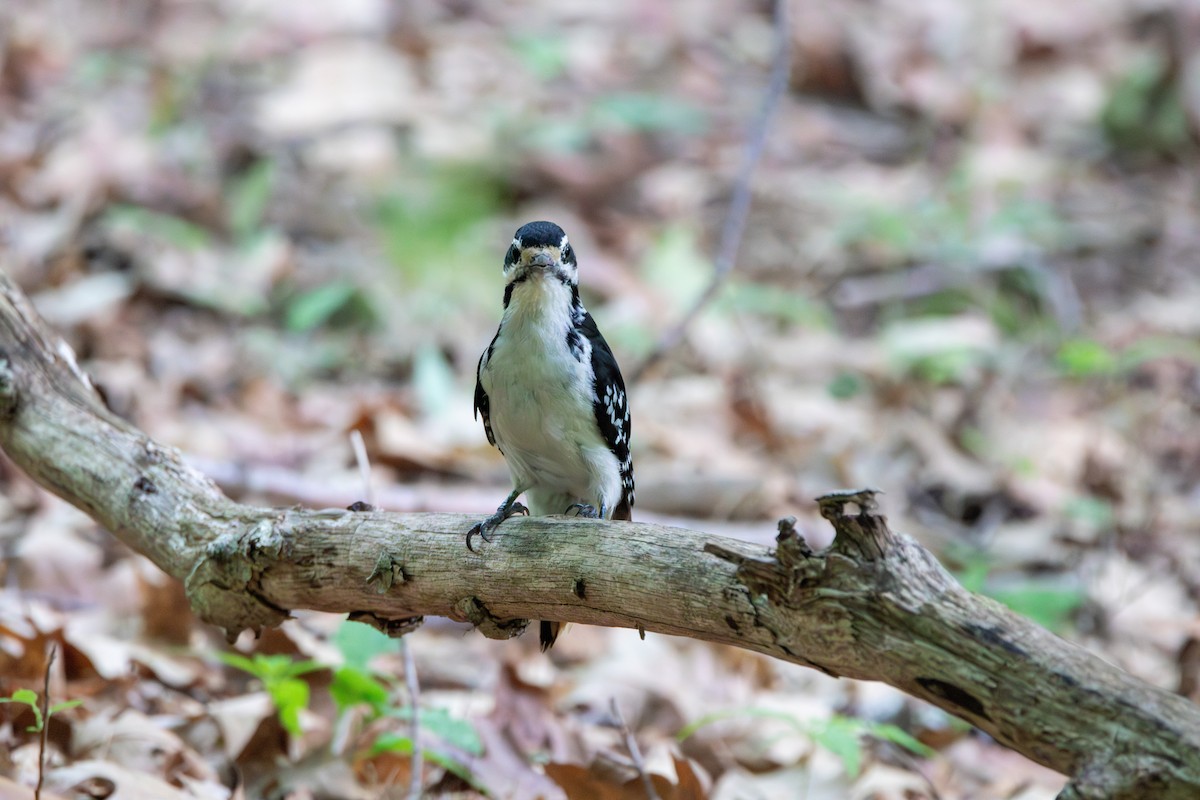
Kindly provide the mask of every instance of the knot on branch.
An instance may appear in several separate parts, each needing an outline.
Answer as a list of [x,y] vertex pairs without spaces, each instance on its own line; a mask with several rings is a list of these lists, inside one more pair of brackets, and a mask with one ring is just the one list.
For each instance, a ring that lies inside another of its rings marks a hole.
[[455,605],[455,609],[462,618],[475,626],[478,631],[488,638],[495,639],[508,639],[520,635],[528,626],[530,621],[526,619],[502,619],[492,615],[483,601],[477,597],[465,597]]
[[403,567],[403,563],[389,552],[385,551],[380,554],[372,571],[366,581],[368,585],[373,585],[377,594],[385,594],[395,585],[404,584],[409,578]]
[[711,543],[706,544],[705,551],[737,566],[736,579],[753,595],[766,596],[772,604],[793,607],[799,604],[800,598],[820,576],[824,569],[824,559],[813,551],[795,528],[795,517],[787,517],[778,522],[777,546],[768,559],[751,558]]
[[821,515],[833,525],[837,534],[831,550],[859,561],[871,562],[881,560],[894,548],[895,538],[887,526],[886,517],[880,513],[876,497],[878,490],[865,488],[857,490],[831,493],[817,498]]
[[381,617],[371,611],[351,611],[346,618],[351,621],[356,621],[370,626],[392,638],[399,638],[414,631],[422,625],[425,617],[419,616],[390,619]]
[[288,617],[288,611],[271,604],[257,591],[261,572],[286,555],[287,540],[269,520],[263,518],[245,533],[225,533],[210,544],[185,581],[185,588],[191,604],[204,621],[224,628],[228,639],[233,640],[241,630],[249,628],[257,635],[264,626],[276,626]]

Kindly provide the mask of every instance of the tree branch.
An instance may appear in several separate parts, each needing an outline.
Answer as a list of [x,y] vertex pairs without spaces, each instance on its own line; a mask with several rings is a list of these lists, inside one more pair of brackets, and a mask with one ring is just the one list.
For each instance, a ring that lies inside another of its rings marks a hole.
[[232,502],[173,449],[161,446],[106,409],[63,342],[48,331],[16,287],[0,273],[0,447],[39,483],[84,511],[183,584],[198,615],[232,635],[277,624],[298,607],[346,614],[398,634],[414,628],[427,613],[473,622],[489,638],[518,635],[533,618],[650,630],[742,647],[840,676],[883,681],[940,706],[1043,765],[1073,776],[1061,798],[1187,798],[1200,796],[1200,709],[1177,695],[1149,686],[992,601],[965,591],[915,540],[889,530],[869,490],[821,498],[821,511],[838,532],[830,549],[815,553],[785,520],[774,549],[661,525],[554,517],[511,519],[494,542],[471,554],[463,541],[472,519],[462,515],[261,508]]

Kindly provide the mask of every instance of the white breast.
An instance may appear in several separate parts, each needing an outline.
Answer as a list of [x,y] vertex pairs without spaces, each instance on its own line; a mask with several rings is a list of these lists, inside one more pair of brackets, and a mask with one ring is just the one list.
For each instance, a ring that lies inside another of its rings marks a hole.
[[[618,474],[616,460],[600,436],[593,409],[590,342],[583,338],[581,359],[571,352],[567,332],[572,329],[570,288],[555,280],[532,278],[515,286],[490,357],[481,365],[480,380],[489,399],[490,423],[497,445],[503,453],[517,488],[559,493],[598,506],[602,503],[611,508],[620,492],[619,479],[614,493],[611,477]],[[545,510],[533,509],[534,513],[563,513],[565,507]]]

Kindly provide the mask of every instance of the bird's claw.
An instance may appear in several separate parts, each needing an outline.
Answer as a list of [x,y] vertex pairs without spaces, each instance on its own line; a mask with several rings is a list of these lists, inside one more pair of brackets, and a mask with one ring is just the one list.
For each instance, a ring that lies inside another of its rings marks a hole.
[[577,502],[567,508],[567,512],[576,511],[576,516],[579,517],[593,519],[598,519],[602,516],[595,506],[588,503]]
[[502,522],[511,517],[520,514],[528,516],[530,512],[526,506],[518,502],[514,502],[506,508],[502,508],[492,515],[473,526],[468,532],[466,538],[466,547],[472,552],[477,552],[473,546],[472,541],[473,537],[477,535],[485,542],[490,543],[493,539],[492,535]]
[[468,531],[466,538],[466,545],[469,551],[473,552],[477,552],[472,544],[473,537],[477,535],[486,542],[491,542],[491,536],[484,531],[485,525],[488,520],[483,521],[485,522],[477,523]]

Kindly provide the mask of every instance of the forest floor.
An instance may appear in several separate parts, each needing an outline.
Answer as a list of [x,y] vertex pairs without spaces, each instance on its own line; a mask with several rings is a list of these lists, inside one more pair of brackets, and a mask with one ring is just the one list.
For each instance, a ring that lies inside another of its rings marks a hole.
[[[348,436],[364,435],[377,505],[392,511],[490,512],[508,491],[507,470],[472,414],[475,362],[499,322],[503,253],[520,223],[548,217],[567,229],[580,260],[582,295],[624,367],[633,409],[638,517],[770,543],[778,517],[794,515],[810,543],[830,541],[812,498],[837,488],[877,487],[890,524],[928,546],[961,580],[1153,684],[1200,699],[1200,83],[1200,14],[1194,3],[1158,6],[1133,0],[971,3],[930,0],[789,4],[792,73],[752,184],[752,207],[736,266],[679,344],[645,372],[639,366],[705,287],[746,141],[772,65],[772,9],[759,2],[636,3],[555,3],[59,0],[0,6],[0,264],[71,344],[112,408],[248,502],[342,508],[365,495]],[[191,614],[180,586],[0,458],[0,699],[0,798],[28,798],[41,770],[48,797],[369,798],[408,796],[414,715],[404,679],[406,658],[416,667],[425,797],[644,798],[613,704],[630,727],[662,798],[1052,799],[1065,781],[938,710],[882,685],[835,679],[738,650],[628,631],[573,626],[547,655],[530,638],[493,642],[450,620],[431,620],[400,644],[328,615],[306,614],[232,647]],[[44,767],[30,699],[47,681],[52,705]]]

